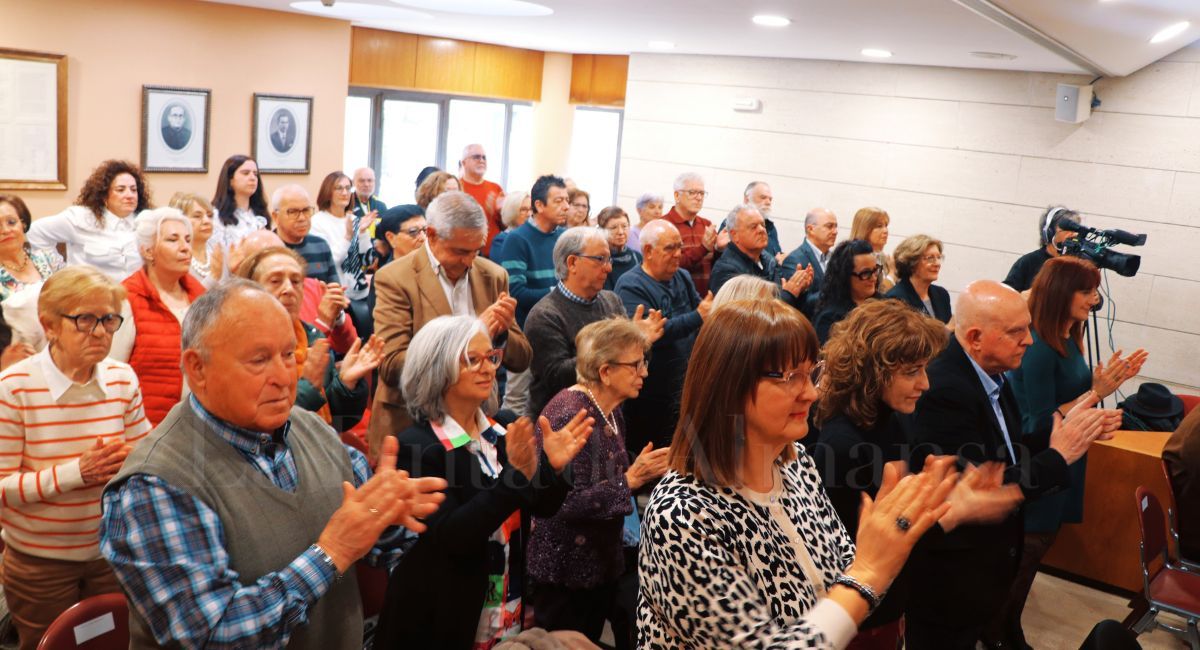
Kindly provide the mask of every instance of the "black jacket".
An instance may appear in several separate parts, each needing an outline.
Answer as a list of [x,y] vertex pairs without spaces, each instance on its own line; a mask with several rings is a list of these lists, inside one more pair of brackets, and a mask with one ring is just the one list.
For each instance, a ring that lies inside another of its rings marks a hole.
[[[1067,465],[1060,453],[1048,448],[1049,431],[1021,436],[1021,419],[1017,402],[1007,381],[1000,391],[1000,405],[1018,460],[1013,463],[988,397],[968,356],[954,336],[946,348],[928,367],[930,389],[923,395],[912,418],[909,440],[913,446],[914,470],[918,470],[928,454],[956,454],[962,462],[1000,461],[1006,465],[1005,482],[1019,484],[1027,501],[1065,488],[1071,483]],[[915,574],[906,615],[943,627],[981,627],[998,612],[1010,590],[1020,558],[1023,541],[1023,515],[1020,508],[996,525],[964,525],[943,536],[938,543],[916,549],[909,562]]]
[[713,266],[709,282],[709,289],[715,295],[726,282],[738,275],[752,275],[774,284],[781,300],[798,309],[803,305],[805,294],[802,293],[797,297],[782,289],[781,281],[788,278],[783,278],[781,269],[772,256],[764,250],[756,261],[752,259],[731,242],[725,251]]
[[937,285],[931,284],[928,291],[933,310],[933,314],[929,314],[908,277],[900,280],[891,290],[887,292],[886,297],[901,300],[918,311],[935,318],[944,323],[948,323],[952,315],[950,297],[947,290]]
[[[570,489],[569,468],[557,476],[542,453],[537,474],[531,482],[509,465],[503,436],[497,440],[498,457],[503,470],[495,480],[484,475],[475,456],[464,446],[446,451],[427,421],[410,427],[399,435],[398,467],[414,477],[437,476],[449,481],[446,498],[435,514],[426,519],[427,529],[392,572],[374,646],[381,649],[410,648],[469,649],[472,645],[488,586],[488,538],[517,510],[542,517],[554,516]],[[510,582],[524,584],[524,550],[529,531],[522,529],[510,539],[510,554],[520,559],[510,574]]]

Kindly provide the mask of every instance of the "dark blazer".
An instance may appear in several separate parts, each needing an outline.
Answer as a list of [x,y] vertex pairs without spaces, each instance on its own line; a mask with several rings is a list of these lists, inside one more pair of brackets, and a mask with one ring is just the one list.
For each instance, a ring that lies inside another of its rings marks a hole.
[[[406,409],[399,383],[408,347],[417,330],[438,316],[451,315],[451,308],[430,261],[426,247],[422,246],[405,256],[389,263],[374,275],[376,302],[373,310],[375,333],[385,342],[384,358],[378,369],[378,380],[368,430],[368,447],[373,461],[385,436],[395,434],[413,424]],[[495,302],[501,292],[508,292],[508,275],[502,267],[480,256],[475,259],[468,273],[471,297],[476,313],[480,313]],[[515,321],[506,332],[493,343],[504,348],[503,366],[514,373],[528,369],[533,354],[526,336]]]
[[[918,470],[927,454],[957,454],[961,464],[997,461],[1006,464],[1005,481],[1019,484],[1027,501],[1064,488],[1071,484],[1067,465],[1060,453],[1048,448],[1049,431],[1021,437],[1021,418],[1015,397],[1007,381],[1001,389],[1000,406],[1017,455],[1016,464],[1011,458],[994,411],[968,355],[953,336],[945,350],[927,367],[930,388],[922,397],[912,418],[909,440],[913,446],[914,468]],[[962,526],[944,536],[938,543],[917,548],[910,560],[915,576],[906,615],[940,627],[959,628],[982,627],[998,612],[1008,594],[1017,569],[1023,542],[1023,515],[1020,508],[998,524]]]
[[780,299],[798,309],[802,306],[805,293],[797,297],[783,290],[781,284],[782,276],[780,267],[768,252],[762,251],[756,261],[731,242],[712,268],[708,289],[715,295],[725,283],[738,275],[751,275],[770,282],[775,286]]
[[929,297],[935,313],[929,314],[908,277],[900,280],[891,290],[886,293],[886,297],[901,300],[915,309],[939,320],[944,323],[949,323],[952,313],[949,293],[946,289],[932,283],[929,288]]
[[[410,648],[471,649],[488,586],[488,538],[515,512],[549,518],[556,513],[570,489],[569,467],[557,476],[542,453],[538,470],[532,482],[509,465],[503,436],[497,440],[498,458],[504,468],[495,480],[483,473],[475,456],[464,446],[446,451],[427,421],[410,427],[399,435],[400,450],[397,467],[414,477],[435,476],[448,480],[445,502],[425,522],[429,526],[391,574],[374,646],[379,649]],[[518,559],[510,574],[510,583],[524,584],[524,544],[530,534],[523,528],[510,539],[510,554]]]
[[810,288],[810,293],[818,293],[823,281],[825,273],[819,262],[819,253],[806,238],[803,242],[786,257],[782,263],[782,276],[790,278],[797,270],[807,266],[813,269],[813,282]]

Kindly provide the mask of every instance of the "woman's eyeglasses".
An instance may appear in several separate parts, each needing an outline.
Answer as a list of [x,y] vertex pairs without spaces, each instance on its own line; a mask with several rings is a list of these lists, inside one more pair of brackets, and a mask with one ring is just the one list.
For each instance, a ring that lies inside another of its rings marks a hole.
[[639,360],[630,362],[611,361],[607,363],[610,365],[628,367],[639,373],[648,367],[650,360],[649,356],[646,356]]
[[864,281],[872,279],[882,271],[883,267],[882,265],[877,265],[872,269],[864,269],[863,271],[853,272],[849,275]]
[[482,355],[466,354],[466,369],[470,371],[481,371],[485,362],[490,363],[493,368],[498,368],[501,364],[503,357],[504,349],[493,349]]
[[814,387],[819,387],[820,379],[825,367],[824,360],[814,365],[807,373],[803,370],[783,371],[763,371],[762,376],[772,380],[788,388],[793,390],[801,388],[806,378],[810,380]]
[[122,326],[124,318],[120,315],[115,313],[106,314],[101,316],[86,313],[75,315],[61,314],[62,317],[73,321],[78,332],[90,334],[94,332],[97,326],[103,326],[104,330],[110,334],[114,333]]

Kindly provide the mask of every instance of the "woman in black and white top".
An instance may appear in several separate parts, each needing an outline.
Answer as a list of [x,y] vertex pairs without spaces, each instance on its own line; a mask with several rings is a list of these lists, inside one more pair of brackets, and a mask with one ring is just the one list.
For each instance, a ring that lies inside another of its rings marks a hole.
[[808,433],[807,414],[817,395],[810,376],[818,354],[817,338],[810,324],[794,309],[777,301],[760,301],[715,311],[699,332],[684,385],[679,424],[670,447],[671,470],[655,491],[646,514],[639,564],[641,583],[638,614],[640,648],[756,648],[779,647],[844,648],[902,567],[914,543],[949,507],[944,501],[955,479],[949,458],[928,463],[923,474],[901,478],[898,466],[889,465],[877,500],[864,499],[857,548],[831,506],[811,459],[795,444]]

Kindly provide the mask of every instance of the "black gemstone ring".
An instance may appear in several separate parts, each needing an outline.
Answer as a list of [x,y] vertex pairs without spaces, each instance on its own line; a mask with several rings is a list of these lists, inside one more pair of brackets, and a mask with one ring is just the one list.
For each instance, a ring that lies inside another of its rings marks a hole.
[[906,532],[911,526],[911,522],[907,518],[903,516],[899,516],[896,520],[896,524],[899,529]]

